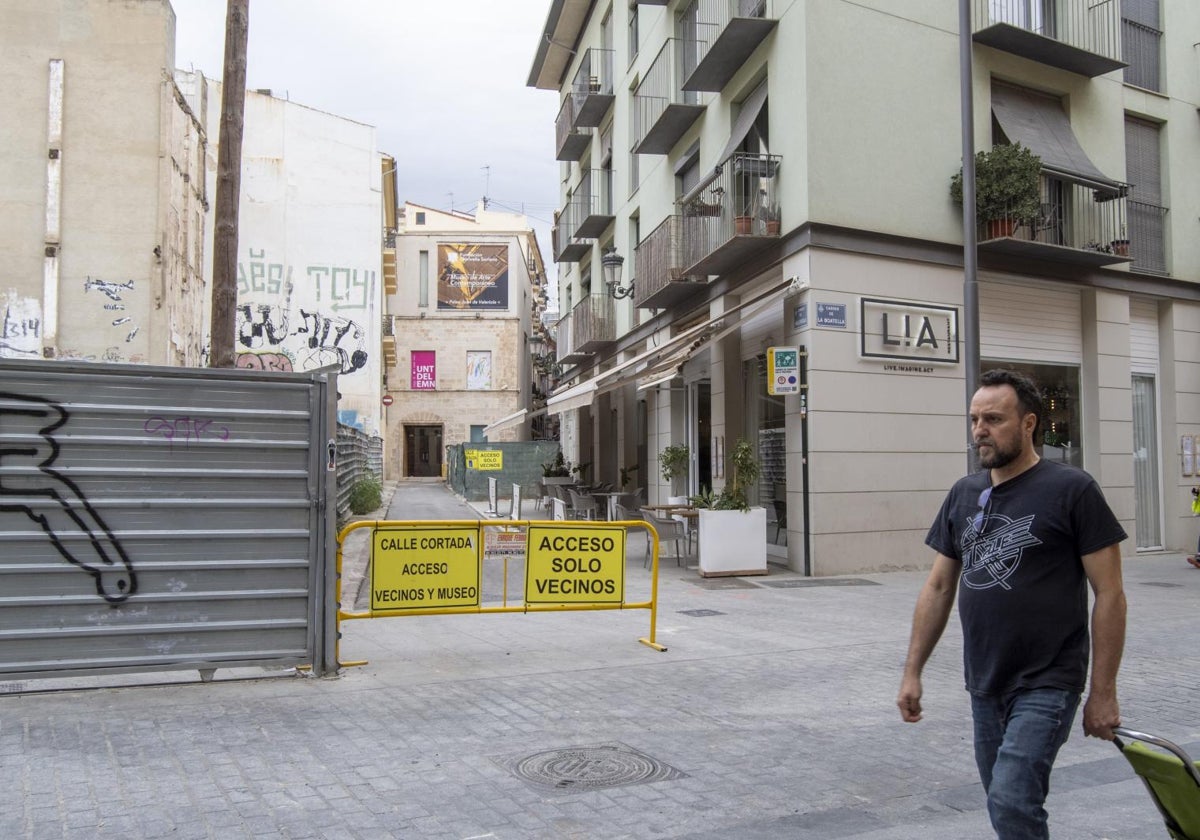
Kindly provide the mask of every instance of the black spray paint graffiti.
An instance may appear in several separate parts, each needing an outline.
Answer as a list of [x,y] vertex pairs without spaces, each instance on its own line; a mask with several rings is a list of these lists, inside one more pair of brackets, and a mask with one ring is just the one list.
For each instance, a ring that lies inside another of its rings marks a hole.
[[5,306],[2,318],[0,318],[0,357],[28,357],[35,358],[40,355],[41,319],[18,311],[14,311],[14,306]]
[[289,311],[278,306],[244,304],[237,307],[238,319],[238,330],[237,337],[239,344],[248,349],[261,349],[282,343],[289,334]]
[[[55,548],[64,559],[85,571],[94,578],[98,594],[111,604],[120,604],[136,592],[137,582],[132,564],[123,547],[75,483],[52,467],[61,450],[54,433],[68,421],[69,415],[61,405],[41,398],[0,392],[0,511],[23,513],[44,530]],[[38,497],[51,503],[35,504]],[[71,539],[82,534],[87,540]]]
[[[85,294],[94,289],[116,303],[103,305],[106,311],[120,311],[126,309],[122,302],[124,293],[134,291],[134,281],[130,280],[124,283],[119,283],[87,277],[84,283]],[[112,326],[117,327],[130,323],[132,319],[128,317],[117,317],[111,321]],[[125,338],[125,343],[130,343],[140,330],[140,326],[134,325]]]
[[[331,364],[340,365],[340,374],[349,374],[363,367],[368,357],[365,349],[363,329],[354,321],[336,316],[331,318],[301,309],[303,324],[296,332],[309,334],[308,347],[315,351],[307,360],[305,367],[309,370]],[[358,345],[348,350],[343,344],[343,340],[350,336],[349,344]]]

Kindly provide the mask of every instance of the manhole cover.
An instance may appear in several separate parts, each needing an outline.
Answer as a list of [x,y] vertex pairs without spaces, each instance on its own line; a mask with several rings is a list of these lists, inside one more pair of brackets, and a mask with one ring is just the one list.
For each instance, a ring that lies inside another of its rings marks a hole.
[[1181,584],[1165,582],[1142,582],[1142,586],[1147,586],[1163,588],[1182,588]]
[[610,743],[591,746],[584,746],[539,752],[523,758],[498,759],[497,761],[521,779],[539,790],[561,792],[588,791],[685,778],[686,774],[623,744]]
[[877,582],[864,579],[801,578],[800,578],[769,580],[762,581],[760,585],[777,588],[841,587],[854,586],[869,586],[882,585]]
[[724,615],[726,613],[710,609],[693,609],[691,610],[687,610],[679,611],[680,614],[696,617],[706,617]]

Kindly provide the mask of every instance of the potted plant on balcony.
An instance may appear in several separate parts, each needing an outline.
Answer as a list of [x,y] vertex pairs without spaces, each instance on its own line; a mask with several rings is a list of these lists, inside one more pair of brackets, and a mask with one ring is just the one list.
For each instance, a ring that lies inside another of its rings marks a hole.
[[[1041,159],[1028,148],[1018,143],[998,145],[989,150],[978,152],[975,158],[976,220],[985,226],[986,238],[993,239],[1011,236],[1018,224],[1032,224],[1041,213],[1039,182],[1042,166]],[[952,177],[950,191],[952,199],[961,205],[963,198],[963,178],[961,170]]]
[[1120,236],[1112,240],[1111,244],[1112,252],[1116,255],[1124,257],[1129,257],[1129,240],[1126,236],[1124,225],[1122,226]]
[[753,445],[740,437],[728,455],[730,478],[724,489],[714,494],[710,490],[690,498],[699,509],[699,569],[702,576],[717,576],[767,574],[766,533],[766,509],[760,506],[750,507],[748,492],[761,474],[761,466]]

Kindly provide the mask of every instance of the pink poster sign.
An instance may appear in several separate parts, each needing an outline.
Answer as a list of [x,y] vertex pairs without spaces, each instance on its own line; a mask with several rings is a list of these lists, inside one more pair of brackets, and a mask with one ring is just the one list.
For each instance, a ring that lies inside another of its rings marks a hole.
[[411,381],[410,386],[411,390],[436,390],[436,351],[419,351],[413,350],[411,354]]

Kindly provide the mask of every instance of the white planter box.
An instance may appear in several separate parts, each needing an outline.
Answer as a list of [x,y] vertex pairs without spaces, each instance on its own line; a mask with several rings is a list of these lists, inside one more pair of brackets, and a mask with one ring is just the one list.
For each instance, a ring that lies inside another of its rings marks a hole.
[[756,507],[747,512],[732,510],[714,510],[700,509],[699,514],[699,568],[702,577],[767,574],[766,527],[766,509],[761,507]]

